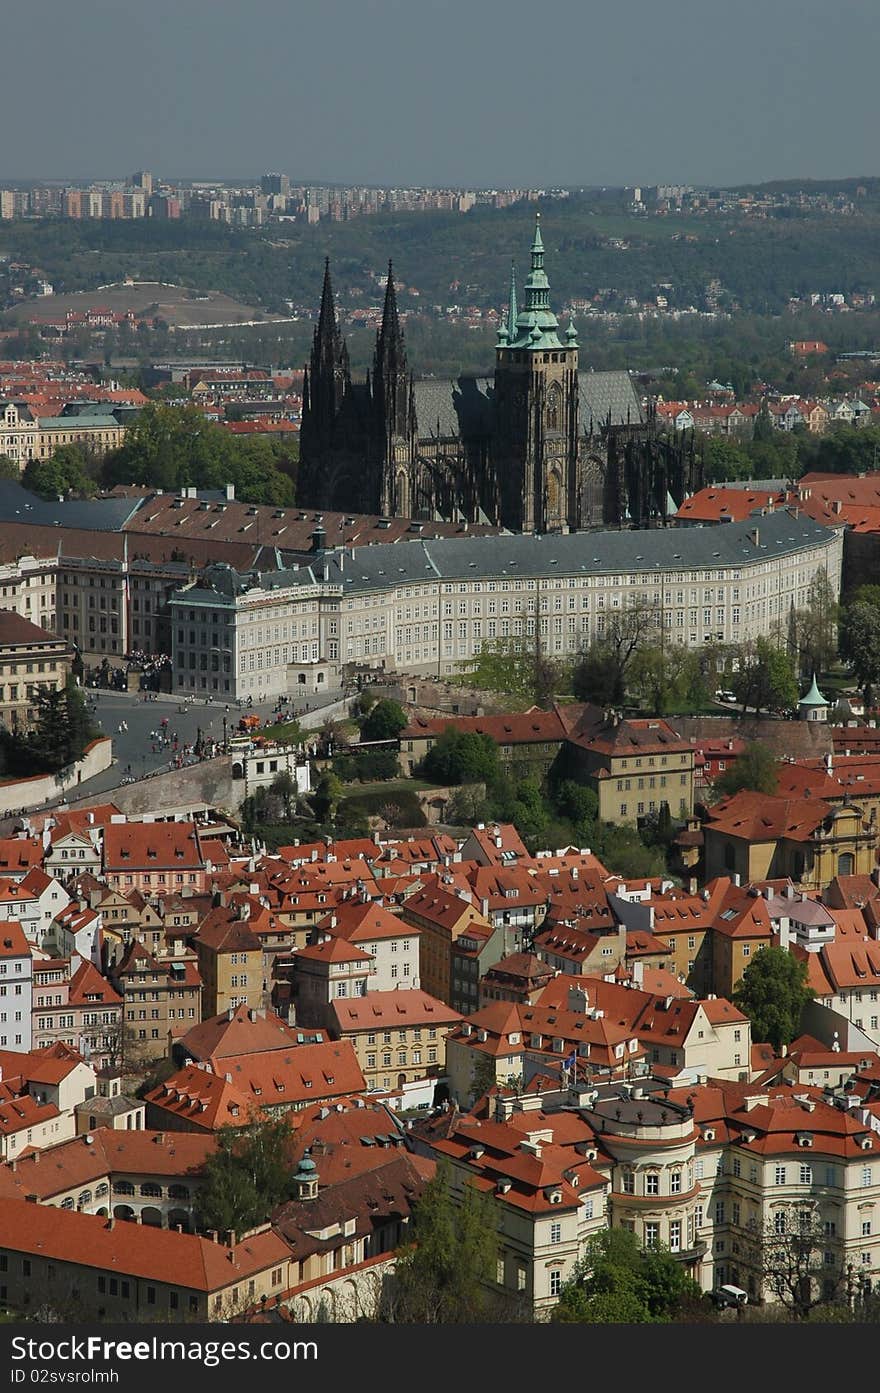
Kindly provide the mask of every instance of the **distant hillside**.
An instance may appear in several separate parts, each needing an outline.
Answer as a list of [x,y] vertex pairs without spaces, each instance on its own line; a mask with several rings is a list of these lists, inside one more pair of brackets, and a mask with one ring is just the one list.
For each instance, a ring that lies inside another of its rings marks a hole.
[[[379,278],[392,257],[400,282],[419,291],[418,297],[401,294],[402,309],[458,303],[486,306],[504,303],[512,259],[522,276],[526,270],[535,208],[523,203],[502,211],[479,207],[464,215],[443,212],[388,214],[312,226],[291,224],[253,232],[197,222],[56,222],[5,224],[0,229],[0,250],[41,270],[60,293],[92,289],[130,277],[221,293],[245,304],[284,314],[289,302],[308,311],[318,304],[324,255],[332,257],[335,284],[343,304],[368,306],[380,300]],[[543,221],[548,271],[556,304],[610,290],[642,301],[664,285],[671,306],[702,305],[709,281],[720,281],[725,296],[745,313],[781,313],[790,297],[816,292],[880,292],[880,212],[870,198],[850,217],[786,210],[760,221],[734,217],[634,217],[627,212],[622,190],[599,199],[586,195],[544,205]]]
[[214,290],[203,291],[151,282],[132,284],[122,283],[90,291],[80,291],[31,298],[21,302],[1,316],[5,325],[23,323],[33,318],[45,319],[63,316],[68,310],[76,312],[103,307],[122,314],[130,310],[139,315],[155,316],[174,326],[236,324],[273,318],[261,309],[248,306]]

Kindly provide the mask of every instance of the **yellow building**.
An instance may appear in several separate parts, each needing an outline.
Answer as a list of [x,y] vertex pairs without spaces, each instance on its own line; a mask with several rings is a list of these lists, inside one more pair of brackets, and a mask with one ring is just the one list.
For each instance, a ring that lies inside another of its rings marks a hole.
[[264,1004],[263,963],[262,943],[250,927],[247,919],[240,917],[237,909],[218,906],[202,922],[194,940],[199,972],[203,983],[202,1006],[203,1017],[209,1018],[244,1004],[250,1009],[260,1009]]
[[358,998],[334,1000],[330,1026],[332,1034],[352,1043],[368,1088],[389,1090],[415,1080],[442,1074],[445,1068],[445,1038],[462,1020],[461,1014],[419,989],[395,991],[371,992]]
[[743,883],[789,878],[803,889],[823,890],[836,876],[870,873],[874,865],[878,838],[877,825],[861,806],[847,802],[834,806],[819,798],[792,799],[742,791],[711,808],[703,828],[706,878],[738,874]]
[[0,608],[0,721],[7,729],[28,727],[36,715],[35,698],[41,689],[63,690],[71,671],[74,650],[63,640],[10,610]]
[[695,751],[690,742],[684,740],[662,719],[623,719],[615,712],[605,712],[587,705],[565,738],[578,780],[593,788],[598,798],[600,819],[619,823],[635,823],[641,817],[658,811],[665,802],[673,818],[686,818],[692,814]]

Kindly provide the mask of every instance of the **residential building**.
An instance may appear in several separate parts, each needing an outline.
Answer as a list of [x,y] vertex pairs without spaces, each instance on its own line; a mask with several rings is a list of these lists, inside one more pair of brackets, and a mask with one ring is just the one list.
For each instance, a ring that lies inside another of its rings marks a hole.
[[0,1199],[0,1291],[9,1308],[23,1315],[47,1304],[63,1311],[67,1319],[134,1321],[223,1321],[263,1295],[277,1296],[289,1287],[289,1249],[283,1239],[268,1227],[229,1245],[207,1238],[145,1226],[137,1228],[137,1241],[132,1241],[132,1228],[117,1219],[64,1211],[18,1199]]
[[11,610],[0,608],[0,720],[9,729],[28,729],[36,716],[35,698],[40,691],[55,691],[63,689],[71,673],[73,650],[66,641]]
[[148,1126],[166,1130],[211,1132],[226,1124],[243,1125],[264,1112],[274,1115],[290,1111],[298,1112],[314,1104],[331,1103],[340,1098],[365,1092],[366,1084],[351,1043],[343,1040],[298,1045],[283,1053],[272,1051],[209,1060],[184,1066],[145,1095]]
[[331,1034],[351,1042],[368,1088],[389,1090],[426,1077],[441,1077],[444,1072],[444,1041],[449,1031],[459,1024],[461,1016],[442,1001],[419,989],[406,991],[372,992],[358,999],[334,999],[331,1020]]
[[154,897],[187,887],[196,894],[206,889],[208,861],[201,845],[197,828],[193,822],[131,822],[112,819],[104,829],[103,866],[104,876],[110,888],[124,892],[133,889]]
[[139,942],[131,942],[117,966],[111,970],[111,978],[122,999],[124,1044],[127,1055],[142,1064],[164,1058],[168,1052],[170,1039],[175,1039],[201,1020],[201,1002],[202,986],[196,955],[181,935],[164,949],[152,954]]
[[77,1050],[96,1070],[120,1063],[123,1052],[123,1030],[122,999],[92,963],[76,955],[72,958],[36,960],[33,969],[33,1038],[35,1050],[59,1042]]
[[13,922],[0,923],[0,1048],[29,1053],[32,1047],[33,976],[31,947],[21,927]]
[[705,849],[705,878],[737,873],[744,884],[776,878],[789,878],[802,888],[823,889],[836,875],[867,874],[874,864],[878,829],[857,803],[844,803],[834,806],[819,798],[788,798],[743,791],[710,807],[702,827]]
[[264,1005],[265,985],[263,975],[262,943],[250,927],[247,905],[241,907],[219,906],[212,910],[200,924],[193,942],[202,984],[202,1011],[204,1016],[212,1017],[243,1005],[256,1010]]
[[400,916],[404,923],[419,931],[419,956],[421,981],[425,992],[451,1004],[454,988],[453,975],[453,951],[456,941],[471,928],[491,928],[488,918],[471,901],[470,891],[466,900],[461,894],[439,888],[417,891],[407,897],[401,907]]

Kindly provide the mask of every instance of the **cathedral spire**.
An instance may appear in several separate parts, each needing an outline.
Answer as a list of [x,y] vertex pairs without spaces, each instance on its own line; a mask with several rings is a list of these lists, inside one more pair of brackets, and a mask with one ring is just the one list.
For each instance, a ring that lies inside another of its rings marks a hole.
[[510,289],[509,296],[508,319],[507,325],[509,342],[516,338],[517,305],[515,264],[512,260],[511,265]]
[[393,268],[391,260],[389,260],[382,322],[380,337],[387,342],[391,340],[399,340],[401,335],[396,298],[396,293],[393,276]]
[[383,434],[394,434],[402,431],[408,414],[409,394],[408,389],[409,373],[403,334],[398,313],[392,263],[389,261],[381,328],[377,335],[373,369],[373,391],[383,423]]
[[330,261],[328,256],[325,260],[324,277],[318,323],[315,330],[315,343],[321,356],[332,357],[338,353],[338,331],[330,271]]
[[534,238],[531,250],[531,269],[525,285],[526,297],[525,307],[527,312],[549,311],[549,283],[544,268],[544,249],[540,225],[540,212],[536,216],[536,224]]

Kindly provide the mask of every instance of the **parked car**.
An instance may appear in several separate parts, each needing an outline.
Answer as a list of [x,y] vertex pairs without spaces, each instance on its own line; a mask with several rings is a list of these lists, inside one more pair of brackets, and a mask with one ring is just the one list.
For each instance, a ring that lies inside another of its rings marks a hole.
[[726,1284],[717,1288],[710,1293],[710,1298],[719,1309],[744,1307],[748,1302],[749,1298],[746,1291],[731,1284]]

